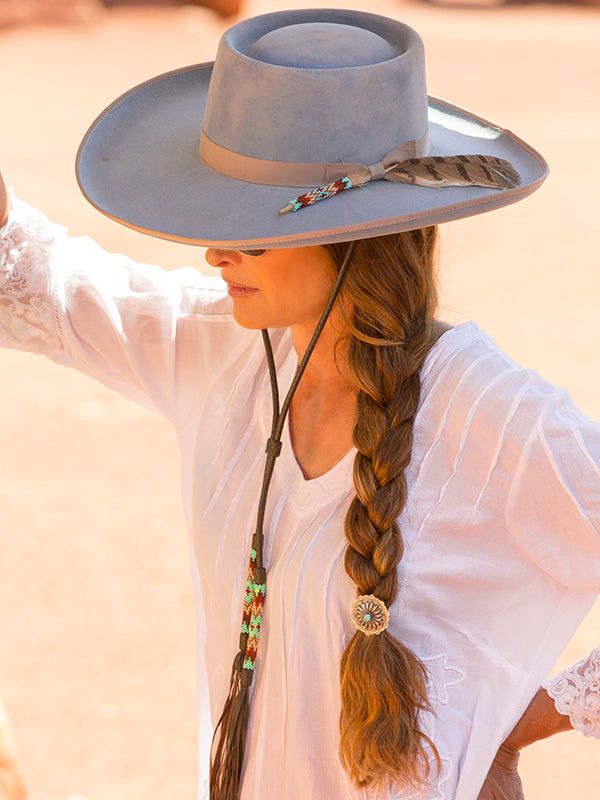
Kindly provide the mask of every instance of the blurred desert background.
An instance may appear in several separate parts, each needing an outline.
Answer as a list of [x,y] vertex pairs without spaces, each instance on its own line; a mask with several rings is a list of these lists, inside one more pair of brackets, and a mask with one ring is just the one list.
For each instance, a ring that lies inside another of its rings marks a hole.
[[[106,0],[0,0],[0,73],[3,79],[0,137],[0,169],[17,194],[78,235],[88,234],[108,249],[169,268],[186,264],[216,274],[204,261],[204,249],[178,245],[133,232],[102,216],[84,201],[75,181],[74,159],[82,135],[102,109],[130,87],[166,70],[213,59],[221,32],[242,17],[287,7],[352,7],[396,17],[416,28],[425,41],[429,90],[517,133],[547,157],[551,175],[540,189],[521,203],[442,227],[442,318],[454,324],[473,318],[515,359],[568,391],[584,413],[600,421],[600,259],[598,255],[598,209],[600,113],[600,7],[592,3],[513,3],[485,5],[383,0],[312,3],[257,0],[222,7],[222,14],[196,4]],[[0,685],[15,733],[21,768],[33,800],[143,800],[151,798],[194,799],[196,748],[194,613],[186,531],[179,495],[179,463],[175,437],[168,423],[80,374],[34,355],[3,350],[0,354]],[[520,769],[527,799],[593,798],[597,794],[600,742],[570,730],[522,750]],[[596,604],[555,666],[554,673],[588,654],[600,641],[600,603]]]

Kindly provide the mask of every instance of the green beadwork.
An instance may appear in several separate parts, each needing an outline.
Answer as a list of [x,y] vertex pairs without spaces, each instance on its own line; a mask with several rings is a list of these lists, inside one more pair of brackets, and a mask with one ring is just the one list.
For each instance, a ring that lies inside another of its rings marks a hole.
[[249,638],[259,638],[260,632],[261,615],[251,616]]
[[371,615],[370,613],[366,613],[363,615],[363,619],[366,621],[370,621],[371,619]]
[[263,599],[266,594],[266,581],[262,583],[255,583],[257,550],[251,546],[250,555],[250,561],[245,588],[245,595],[243,609],[243,616],[241,628],[241,633],[246,635],[246,642],[244,646],[247,651],[241,654],[243,658],[242,669],[254,670],[256,654],[258,648],[262,618]]

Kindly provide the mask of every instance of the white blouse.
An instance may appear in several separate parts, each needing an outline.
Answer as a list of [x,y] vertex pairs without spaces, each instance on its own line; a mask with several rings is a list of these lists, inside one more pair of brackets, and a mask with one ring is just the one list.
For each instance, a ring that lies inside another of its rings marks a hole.
[[[399,520],[406,550],[399,567],[399,594],[391,609],[390,631],[414,650],[427,666],[434,713],[422,716],[423,727],[435,742],[443,761],[443,773],[422,791],[379,793],[377,800],[417,798],[475,800],[495,754],[542,684],[583,735],[600,738],[600,649],[551,680],[547,675],[600,593],[600,423],[585,418],[566,391],[516,363],[472,320],[444,332],[429,352],[421,371],[422,393],[415,422],[413,454],[406,475],[410,495]],[[189,530],[197,612],[199,760],[197,800],[208,798],[208,760],[212,733],[227,694],[232,661],[237,649],[249,547],[254,529],[271,419],[271,399],[267,365],[261,335],[235,323],[225,282],[190,267],[168,270],[105,251],[89,237],[73,237],[10,191],[12,209],[8,223],[0,232],[0,345],[44,354],[57,363],[76,368],[173,422],[182,458],[182,499]],[[338,760],[339,658],[354,629],[348,613],[357,590],[345,572],[343,521],[354,492],[351,477],[355,448],[325,475],[306,481],[291,449],[288,416],[269,494],[265,519],[266,604],[253,686],[241,798],[375,800],[374,792],[354,790]],[[281,394],[284,398],[298,363],[288,328],[270,331]]]

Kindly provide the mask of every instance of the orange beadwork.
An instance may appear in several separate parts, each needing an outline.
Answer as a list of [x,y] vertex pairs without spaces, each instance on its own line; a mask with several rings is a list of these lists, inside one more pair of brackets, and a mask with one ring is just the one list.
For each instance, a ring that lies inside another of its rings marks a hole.
[[278,213],[282,214],[298,210],[301,208],[314,204],[319,201],[334,196],[342,191],[353,188],[354,184],[347,176],[328,184],[320,186],[291,200],[287,206],[281,209]]

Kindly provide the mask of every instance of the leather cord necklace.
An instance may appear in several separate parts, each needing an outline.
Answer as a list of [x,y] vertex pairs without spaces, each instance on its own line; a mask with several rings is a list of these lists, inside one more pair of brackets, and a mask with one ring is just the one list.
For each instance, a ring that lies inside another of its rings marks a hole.
[[[355,245],[353,240],[349,245],[332,290],[304,354],[299,364],[281,409],[279,409],[279,391],[271,343],[267,329],[261,329],[268,365],[272,397],[272,428],[265,449],[267,455],[258,509],[256,527],[251,546],[238,651],[233,661],[229,692],[220,718],[216,725],[211,746],[210,771],[210,800],[239,800],[240,782],[244,756],[249,713],[249,689],[253,680],[266,592],[266,569],[263,562],[263,547],[264,543],[263,526],[268,492],[276,459],[280,454],[282,445],[281,436],[290,404],[314,348],[341,288]],[[220,734],[213,761],[212,752],[219,727]]]

